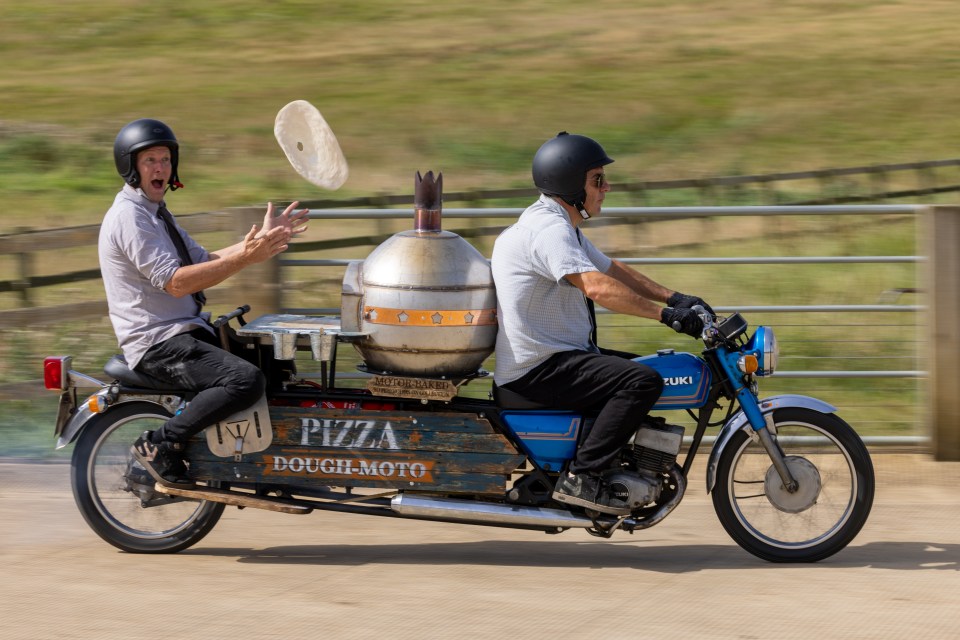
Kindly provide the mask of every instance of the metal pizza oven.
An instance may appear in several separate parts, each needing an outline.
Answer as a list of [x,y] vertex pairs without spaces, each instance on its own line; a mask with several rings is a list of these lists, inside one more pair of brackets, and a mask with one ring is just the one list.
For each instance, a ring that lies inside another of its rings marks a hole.
[[415,228],[394,235],[375,249],[365,260],[350,262],[344,276],[341,297],[341,325],[344,332],[362,332],[368,335],[354,344],[370,372],[429,377],[473,376],[494,348],[497,328],[495,291],[489,263],[472,245],[458,235],[440,228],[442,183],[442,173],[435,180],[432,171],[421,177],[418,171],[415,181]]

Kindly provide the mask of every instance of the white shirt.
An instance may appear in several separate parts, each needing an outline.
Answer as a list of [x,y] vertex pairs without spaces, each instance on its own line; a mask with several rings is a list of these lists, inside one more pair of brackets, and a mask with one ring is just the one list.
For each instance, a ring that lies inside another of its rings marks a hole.
[[563,207],[551,198],[542,195],[539,200],[525,210],[516,223],[502,232],[495,242],[491,262],[492,271],[497,293],[498,330],[496,348],[495,383],[501,386],[523,376],[555,353],[574,350],[599,351],[590,341],[592,322],[583,293],[563,277],[570,274],[597,271],[606,273],[613,262],[581,234],[581,242]]
[[[110,318],[128,366],[135,367],[149,347],[171,337],[199,327],[208,327],[209,313],[198,314],[197,303],[192,296],[174,297],[163,289],[181,265],[177,251],[164,224],[157,215],[159,205],[146,198],[140,190],[125,184],[106,214],[100,230],[98,249],[102,276],[107,297]],[[194,263],[209,261],[209,253],[177,225]]]

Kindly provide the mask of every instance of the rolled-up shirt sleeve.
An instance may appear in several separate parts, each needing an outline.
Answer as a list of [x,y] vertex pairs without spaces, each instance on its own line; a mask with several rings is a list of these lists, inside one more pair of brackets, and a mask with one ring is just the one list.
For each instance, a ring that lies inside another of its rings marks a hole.
[[130,229],[125,229],[121,236],[121,247],[123,252],[141,275],[156,289],[164,290],[177,269],[181,266],[175,251],[170,251],[172,243],[164,230],[159,229],[146,218],[140,218],[135,221],[136,230],[132,234]]

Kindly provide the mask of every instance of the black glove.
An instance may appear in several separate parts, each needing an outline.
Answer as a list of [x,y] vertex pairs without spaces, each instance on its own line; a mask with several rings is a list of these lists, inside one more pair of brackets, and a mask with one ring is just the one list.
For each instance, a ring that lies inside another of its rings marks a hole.
[[667,306],[677,309],[689,309],[697,305],[702,306],[711,316],[716,317],[716,315],[712,308],[702,298],[685,294],[676,292],[667,299]]
[[694,309],[682,309],[667,307],[662,309],[660,322],[665,325],[674,329],[679,333],[683,333],[695,338],[701,337],[703,329],[703,321]]

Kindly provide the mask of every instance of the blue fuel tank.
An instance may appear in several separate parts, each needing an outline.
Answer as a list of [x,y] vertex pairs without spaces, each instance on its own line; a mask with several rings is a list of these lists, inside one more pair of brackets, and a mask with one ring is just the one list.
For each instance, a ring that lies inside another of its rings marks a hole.
[[702,359],[690,353],[677,353],[670,350],[663,350],[654,355],[638,357],[635,361],[649,366],[658,372],[664,380],[664,389],[659,400],[653,410],[684,409],[701,408],[706,402],[712,380],[711,373]]

